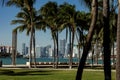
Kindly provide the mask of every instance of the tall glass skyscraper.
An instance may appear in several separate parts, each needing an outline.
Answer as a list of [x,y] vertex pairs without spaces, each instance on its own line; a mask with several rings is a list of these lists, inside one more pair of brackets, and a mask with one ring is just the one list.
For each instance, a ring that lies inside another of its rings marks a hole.
[[26,55],[26,46],[24,42],[22,45],[22,54],[25,55]]
[[64,57],[65,55],[65,50],[66,40],[64,39],[62,40],[60,40],[60,56]]

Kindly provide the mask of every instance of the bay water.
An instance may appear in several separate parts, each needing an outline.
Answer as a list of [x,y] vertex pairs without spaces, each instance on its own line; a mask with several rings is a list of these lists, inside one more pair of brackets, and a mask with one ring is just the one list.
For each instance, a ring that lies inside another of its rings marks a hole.
[[[6,57],[4,58],[0,58],[0,61],[2,61],[2,64],[5,65],[10,65],[12,62],[12,58],[10,57]],[[23,57],[19,58],[16,58],[16,64],[26,64],[26,62],[29,62],[29,59],[25,58],[21,58]],[[36,58],[36,62],[53,62],[53,58]],[[69,63],[69,58],[59,58],[59,62],[65,62]],[[73,62],[78,62],[78,58],[73,58]],[[90,60],[89,58],[86,62],[91,64],[92,62],[91,58]],[[100,60],[99,59],[98,64],[102,64],[103,62],[104,61]],[[94,60],[94,62],[95,62],[95,61]]]

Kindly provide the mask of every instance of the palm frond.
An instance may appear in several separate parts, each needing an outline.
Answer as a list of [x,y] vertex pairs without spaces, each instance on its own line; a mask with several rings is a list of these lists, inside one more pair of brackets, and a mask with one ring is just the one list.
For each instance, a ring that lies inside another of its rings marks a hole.
[[12,20],[11,24],[13,25],[16,24],[25,24],[25,21],[23,20]]
[[22,7],[24,6],[24,0],[9,0],[6,4],[7,6],[11,6]]

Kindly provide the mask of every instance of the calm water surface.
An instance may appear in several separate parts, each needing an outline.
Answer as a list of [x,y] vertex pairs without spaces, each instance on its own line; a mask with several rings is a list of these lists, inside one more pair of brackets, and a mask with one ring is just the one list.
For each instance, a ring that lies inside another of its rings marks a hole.
[[[0,58],[0,62],[1,60],[3,64],[6,65],[10,65],[12,63],[12,59],[9,57],[5,57],[7,58]],[[16,60],[16,64],[27,64],[25,63],[29,61],[29,59],[25,58],[17,58]],[[53,62],[53,58],[36,58],[36,61],[39,62]],[[61,58],[60,57],[59,62],[69,62],[69,59],[67,58]],[[73,62],[78,62],[78,59],[77,58],[73,58]]]

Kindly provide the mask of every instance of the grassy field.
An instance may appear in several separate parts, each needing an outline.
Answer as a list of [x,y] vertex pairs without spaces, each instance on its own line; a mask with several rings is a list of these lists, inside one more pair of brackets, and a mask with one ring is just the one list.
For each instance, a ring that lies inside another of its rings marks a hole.
[[[0,69],[0,80],[75,80],[76,72],[76,70],[60,70],[44,69]],[[83,76],[83,80],[104,80],[103,71],[90,71],[86,70],[88,71],[85,70]],[[115,72],[113,72],[112,75],[112,80],[115,80]]]

